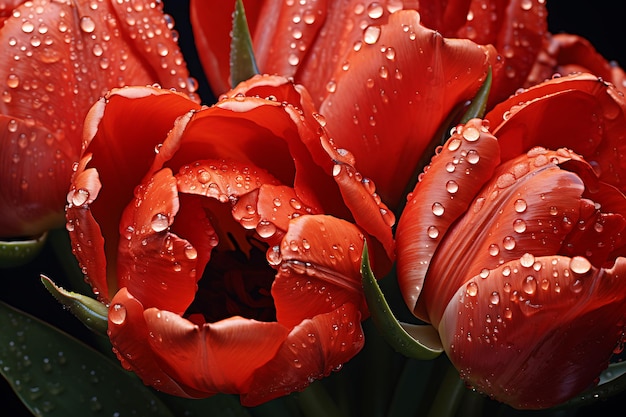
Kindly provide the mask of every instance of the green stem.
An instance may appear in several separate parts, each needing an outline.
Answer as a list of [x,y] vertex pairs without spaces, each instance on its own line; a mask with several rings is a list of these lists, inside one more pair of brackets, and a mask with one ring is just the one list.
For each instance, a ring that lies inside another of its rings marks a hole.
[[450,363],[447,367],[446,372],[436,395],[431,406],[427,417],[451,417],[455,416],[466,388],[464,383],[455,368]]
[[343,417],[343,416],[334,401],[330,396],[324,386],[320,381],[316,381],[297,395],[299,405],[301,410],[305,417],[316,417],[320,416],[329,417]]
[[[85,279],[77,260],[73,254],[70,239],[68,233],[65,229],[56,229],[49,232],[48,242],[51,246],[58,261],[65,275],[64,280],[72,291],[83,294],[92,294],[92,289],[85,281]],[[57,277],[52,277],[56,279]]]

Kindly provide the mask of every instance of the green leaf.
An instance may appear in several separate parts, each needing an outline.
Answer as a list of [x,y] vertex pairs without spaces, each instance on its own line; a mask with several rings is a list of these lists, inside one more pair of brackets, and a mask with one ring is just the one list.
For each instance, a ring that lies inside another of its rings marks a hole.
[[379,286],[370,266],[366,243],[363,250],[361,268],[362,279],[365,296],[373,323],[386,341],[399,353],[405,356],[417,359],[432,359],[440,355],[443,351],[440,339],[435,329],[429,325],[417,325],[399,322],[393,314]]
[[35,416],[58,417],[121,416],[129,415],[159,417],[174,417],[167,407],[133,374],[123,370],[120,365],[50,325],[0,302],[0,373],[8,382],[25,405]]
[[10,268],[22,266],[30,262],[41,252],[47,237],[47,233],[44,233],[38,237],[21,240],[16,240],[0,241],[0,268]]
[[234,87],[241,82],[246,80],[259,73],[254,54],[251,38],[242,0],[237,0],[233,17],[233,21],[230,56],[230,68],[231,86]]
[[41,281],[48,290],[57,300],[71,311],[86,327],[99,334],[106,336],[108,325],[108,308],[103,304],[94,299],[84,295],[64,290],[64,289],[55,285],[50,278],[41,274]]
[[490,91],[492,83],[492,70],[489,66],[488,72],[486,78],[481,87],[477,93],[472,100],[469,106],[466,110],[459,123],[465,124],[470,120],[474,118],[481,118],[484,116]]

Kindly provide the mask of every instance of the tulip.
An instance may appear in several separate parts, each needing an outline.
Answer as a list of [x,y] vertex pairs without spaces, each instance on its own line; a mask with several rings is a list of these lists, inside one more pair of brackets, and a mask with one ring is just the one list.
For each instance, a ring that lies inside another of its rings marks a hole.
[[545,408],[562,403],[593,385],[623,341],[626,310],[626,242],[623,235],[626,226],[625,167],[623,163],[626,101],[615,87],[588,73],[553,79],[511,97],[486,115],[484,120],[474,119],[454,129],[454,134],[433,158],[407,202],[396,231],[398,280],[406,303],[417,317],[435,326],[449,358],[469,385],[495,399],[523,409]]
[[1,59],[0,78],[4,83],[0,90],[0,158],[2,170],[0,177],[0,238],[36,236],[50,229],[63,225],[65,200],[73,165],[78,160],[81,150],[83,121],[91,105],[109,89],[129,84],[142,85],[160,83],[163,87],[180,89],[193,97],[195,82],[190,78],[175,39],[169,17],[164,15],[160,3],[145,1],[92,1],[52,2],[44,0],[15,1],[0,10],[0,29]]
[[86,150],[74,173],[67,203],[67,224],[74,252],[100,300],[109,306],[108,334],[119,359],[125,367],[137,373],[146,384],[175,395],[198,398],[220,393],[239,393],[243,404],[252,406],[295,391],[332,372],[359,352],[364,342],[360,321],[369,315],[361,289],[360,260],[365,238],[371,246],[377,269],[386,273],[394,256],[391,226],[395,219],[376,194],[374,184],[356,171],[351,153],[335,147],[306,90],[279,76],[256,76],[223,95],[213,107],[202,107],[177,92],[150,87],[131,87],[114,90],[92,107],[85,122]]
[[[393,209],[397,207],[406,186],[435,134],[451,113],[476,94],[486,77],[491,65],[499,75],[504,72],[497,60],[497,53],[492,46],[480,46],[463,35],[473,23],[464,22],[468,12],[467,6],[434,7],[416,12],[414,3],[393,1],[381,2],[327,1],[306,2],[265,1],[245,3],[256,59],[260,72],[292,77],[307,88],[327,121],[329,133],[339,147],[351,150],[359,164],[359,170],[377,184],[381,198]],[[191,18],[200,58],[212,88],[219,94],[229,86],[229,17],[233,9],[232,2],[223,2],[218,6],[207,7],[205,2],[191,1]],[[540,44],[543,21],[537,26],[528,22],[530,36]],[[533,22],[542,5],[522,17]],[[448,15],[454,10],[464,19],[450,19]],[[380,160],[394,162],[380,170]],[[515,90],[510,87],[505,96]]]

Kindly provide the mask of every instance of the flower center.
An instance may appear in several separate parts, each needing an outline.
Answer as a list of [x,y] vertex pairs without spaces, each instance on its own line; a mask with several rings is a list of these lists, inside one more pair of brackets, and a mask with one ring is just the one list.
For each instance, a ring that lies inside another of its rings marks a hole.
[[207,322],[214,322],[234,316],[239,316],[264,322],[275,321],[276,317],[274,302],[270,292],[276,271],[268,265],[265,255],[267,248],[265,244],[250,237],[248,241],[251,247],[247,253],[240,249],[228,250],[217,248],[212,252],[210,261],[199,283],[195,298],[187,312],[188,315],[200,313]]

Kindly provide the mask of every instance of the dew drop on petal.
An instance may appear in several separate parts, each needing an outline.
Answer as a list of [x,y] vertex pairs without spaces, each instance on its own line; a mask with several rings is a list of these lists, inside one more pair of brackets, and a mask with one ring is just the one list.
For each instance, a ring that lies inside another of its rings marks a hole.
[[464,129],[463,130],[462,134],[463,138],[470,142],[473,142],[478,140],[480,136],[480,132],[475,128],[470,126]]
[[158,213],[153,216],[153,217],[151,221],[151,227],[154,232],[161,232],[165,230],[169,227],[169,220],[168,216],[162,213]]
[[187,258],[191,260],[193,260],[197,258],[198,254],[196,249],[191,245],[187,245],[186,247],[185,245],[184,253]]
[[453,180],[451,180],[446,183],[446,189],[448,193],[453,194],[457,192],[459,188],[459,185]]
[[430,226],[429,228],[428,226],[427,232],[428,236],[432,239],[436,239],[439,235],[439,230],[434,226]]
[[480,159],[480,157],[477,151],[473,150],[469,150],[467,154],[466,159],[468,163],[474,165],[478,163]]
[[570,259],[569,268],[576,274],[586,274],[591,268],[591,263],[584,257],[580,256],[576,256]]
[[81,188],[82,189],[75,190],[72,195],[71,202],[74,206],[82,206],[89,198],[89,192],[87,189]]
[[537,283],[534,277],[532,276],[527,276],[524,280],[522,287],[523,291],[527,294],[530,295],[534,294],[537,288]]
[[517,213],[521,213],[527,210],[527,204],[525,200],[523,199],[517,199],[514,203],[514,209]]
[[260,221],[256,227],[256,231],[261,238],[269,238],[273,236],[276,232],[276,227],[272,222],[265,220],[261,221]]
[[435,202],[432,206],[432,211],[435,216],[439,216],[438,217],[443,215],[445,210],[442,204],[438,202]]
[[516,244],[516,243],[515,239],[511,236],[506,236],[503,240],[503,247],[507,250],[512,250],[515,248]]
[[96,26],[94,21],[91,17],[87,16],[85,16],[80,19],[80,28],[83,32],[87,33],[91,33],[95,30],[95,26]]
[[126,318],[127,312],[126,308],[121,304],[117,303],[110,308],[109,316],[109,320],[114,324],[119,325],[123,324]]
[[500,297],[498,292],[494,290],[490,296],[489,300],[492,305],[498,305],[500,301]]
[[448,142],[447,146],[449,151],[455,151],[460,147],[461,143],[462,143],[460,139],[456,138],[451,138]]
[[518,233],[522,233],[526,231],[526,224],[524,220],[522,219],[516,219],[513,224],[513,229]]
[[466,294],[471,297],[473,297],[477,295],[478,293],[478,287],[476,283],[472,281],[473,282],[469,282],[466,287]]
[[520,263],[523,267],[527,267],[528,268],[532,267],[535,261],[535,257],[530,253],[525,253],[520,259]]
[[380,36],[381,32],[381,28],[378,26],[374,26],[372,25],[367,27],[364,31],[363,36],[363,41],[367,44],[371,44],[369,45],[375,44],[378,40]]

